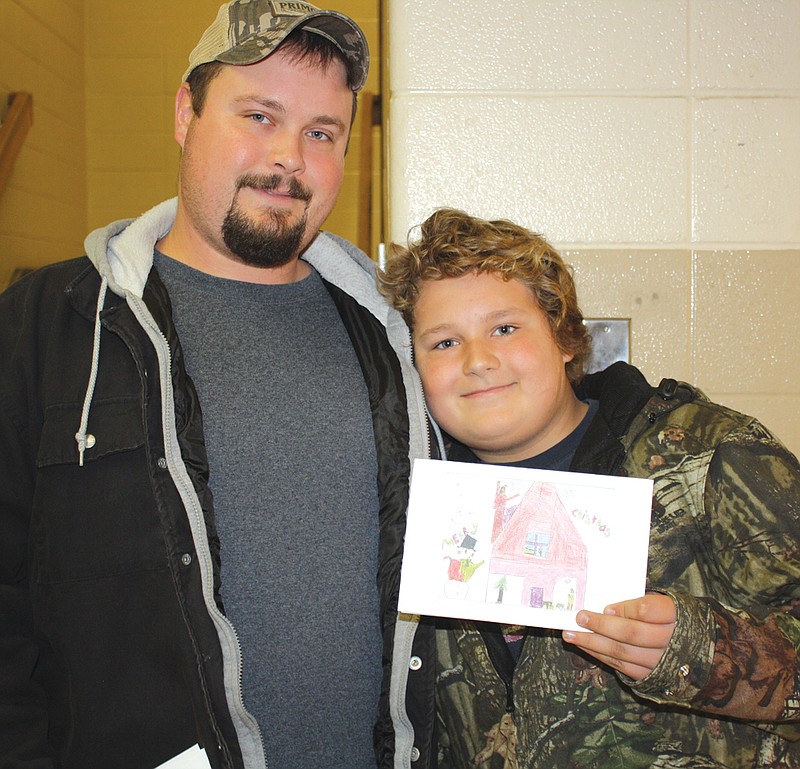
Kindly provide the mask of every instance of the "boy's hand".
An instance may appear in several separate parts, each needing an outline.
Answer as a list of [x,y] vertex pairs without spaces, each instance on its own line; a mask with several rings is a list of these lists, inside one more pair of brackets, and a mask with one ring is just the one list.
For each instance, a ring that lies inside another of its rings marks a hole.
[[583,633],[566,630],[561,634],[565,641],[578,647],[602,662],[635,680],[639,680],[651,672],[661,658],[671,639],[676,621],[676,611],[673,598],[662,594],[653,593],[642,597],[613,604],[606,607],[603,614],[582,610],[577,613],[576,623],[594,632]]

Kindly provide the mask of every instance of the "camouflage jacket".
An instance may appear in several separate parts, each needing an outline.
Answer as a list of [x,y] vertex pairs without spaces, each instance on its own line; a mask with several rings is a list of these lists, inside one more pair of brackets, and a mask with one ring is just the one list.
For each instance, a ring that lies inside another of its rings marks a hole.
[[800,644],[800,470],[797,459],[756,420],[710,402],[695,388],[667,379],[655,390],[634,367],[617,364],[584,380],[578,395],[599,400],[600,407],[573,459],[573,470],[651,478],[655,481],[647,589],[670,593],[677,603],[677,623],[671,644],[658,666],[637,683],[595,663],[563,643],[559,631],[528,629],[516,667],[496,625],[422,619],[421,631],[435,634],[438,766],[489,769],[592,767],[630,769],[800,767],[800,679],[796,654]]

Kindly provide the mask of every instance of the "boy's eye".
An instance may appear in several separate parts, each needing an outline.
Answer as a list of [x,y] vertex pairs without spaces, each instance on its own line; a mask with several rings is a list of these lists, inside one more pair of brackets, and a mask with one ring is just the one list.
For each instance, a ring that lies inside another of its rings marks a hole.
[[255,113],[247,116],[253,121],[259,123],[265,123],[269,122],[267,117],[263,114],[259,113]]
[[449,349],[456,346],[459,343],[453,339],[446,339],[439,342],[435,345],[433,349]]
[[502,336],[506,336],[514,333],[517,329],[517,327],[510,324],[503,324],[494,329],[493,335]]

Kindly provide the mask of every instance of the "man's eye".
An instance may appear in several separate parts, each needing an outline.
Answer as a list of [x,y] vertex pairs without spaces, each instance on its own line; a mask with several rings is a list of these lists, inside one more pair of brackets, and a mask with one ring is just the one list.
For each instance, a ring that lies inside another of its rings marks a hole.
[[248,116],[252,121],[259,123],[264,123],[268,122],[267,118],[264,114],[256,113]]
[[314,130],[309,132],[309,136],[314,139],[324,141],[330,141],[331,139],[330,135],[320,130]]

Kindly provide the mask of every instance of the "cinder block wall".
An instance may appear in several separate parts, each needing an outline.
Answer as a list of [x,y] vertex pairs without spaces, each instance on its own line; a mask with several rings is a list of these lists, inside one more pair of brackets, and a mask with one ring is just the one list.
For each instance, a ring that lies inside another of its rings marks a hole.
[[86,10],[87,172],[89,197],[88,226],[93,229],[116,219],[136,216],[161,201],[177,194],[179,148],[173,137],[174,98],[190,52],[219,7],[219,0],[175,0],[166,3],[155,0],[139,0],[129,3],[110,0],[84,0]]
[[44,3],[33,0],[0,0],[0,93],[26,91],[33,93],[34,119],[5,192],[0,195],[0,289],[5,287],[14,268],[32,268],[80,253],[86,224],[87,189],[85,173],[85,145],[83,0],[50,0]]
[[654,383],[666,376],[693,381],[714,399],[761,418],[796,452],[800,452],[800,361],[795,330],[800,324],[800,29],[800,3],[790,0],[756,3],[745,0],[580,0],[504,0],[488,5],[477,0],[391,0],[388,9],[390,236],[398,241],[438,205],[457,206],[484,217],[510,217],[543,234],[572,262],[585,315],[632,319],[631,359]]

